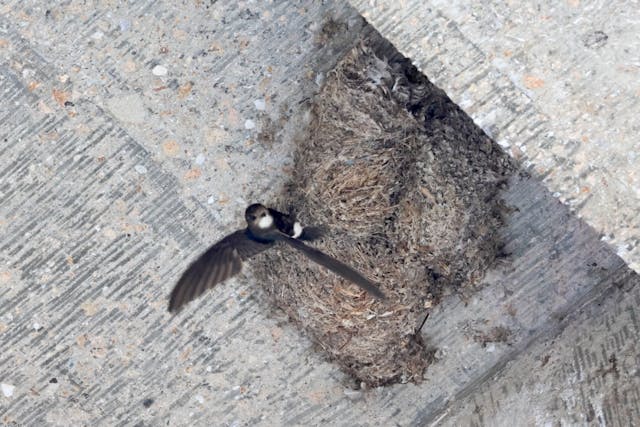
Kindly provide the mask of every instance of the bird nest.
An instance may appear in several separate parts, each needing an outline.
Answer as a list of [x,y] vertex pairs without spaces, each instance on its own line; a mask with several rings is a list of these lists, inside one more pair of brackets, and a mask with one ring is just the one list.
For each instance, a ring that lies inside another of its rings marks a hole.
[[[283,193],[278,207],[293,207],[302,223],[325,226],[325,238],[311,244],[349,264],[379,284],[388,299],[380,302],[352,284],[308,260],[290,248],[264,253],[269,262],[256,263],[254,271],[278,306],[335,362],[358,381],[373,386],[421,380],[434,348],[427,348],[418,327],[427,313],[447,294],[465,292],[473,288],[500,254],[501,244],[498,231],[502,223],[503,206],[497,194],[514,167],[508,157],[454,104],[387,43],[365,41],[351,51],[328,76],[312,105],[310,124],[298,137],[293,176]],[[423,332],[428,336],[428,321]]]

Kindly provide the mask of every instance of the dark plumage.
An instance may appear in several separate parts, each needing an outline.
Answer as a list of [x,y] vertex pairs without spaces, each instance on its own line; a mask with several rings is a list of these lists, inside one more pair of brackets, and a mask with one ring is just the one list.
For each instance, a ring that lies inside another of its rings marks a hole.
[[246,209],[245,216],[248,226],[227,236],[212,246],[187,268],[172,291],[168,308],[170,312],[177,312],[186,304],[196,298],[215,285],[241,272],[242,262],[275,245],[276,241],[282,241],[306,255],[310,259],[359,286],[377,298],[384,299],[384,295],[375,284],[350,267],[334,258],[327,255],[315,248],[306,245],[301,240],[312,241],[322,234],[320,228],[310,227],[302,228],[291,215],[287,215],[259,204],[253,204]]

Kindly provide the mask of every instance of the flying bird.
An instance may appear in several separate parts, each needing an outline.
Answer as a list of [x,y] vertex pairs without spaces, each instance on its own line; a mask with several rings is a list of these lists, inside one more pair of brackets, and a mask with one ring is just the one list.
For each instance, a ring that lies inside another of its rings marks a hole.
[[342,277],[354,283],[378,299],[385,299],[385,295],[379,290],[377,285],[352,268],[340,261],[302,242],[316,240],[322,233],[318,227],[304,227],[291,215],[285,214],[259,204],[252,204],[245,210],[246,228],[234,232],[213,245],[191,264],[183,274],[171,292],[168,310],[173,313],[179,311],[184,305],[198,297],[215,285],[239,273],[242,267],[243,262],[263,251],[275,246],[277,242],[283,242],[298,250],[315,262],[327,268]]

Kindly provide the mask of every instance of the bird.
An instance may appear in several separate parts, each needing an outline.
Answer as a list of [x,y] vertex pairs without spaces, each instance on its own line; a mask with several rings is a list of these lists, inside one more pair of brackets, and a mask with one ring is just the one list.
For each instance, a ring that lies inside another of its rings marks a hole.
[[305,255],[313,261],[325,267],[340,276],[354,283],[378,299],[383,301],[386,297],[376,284],[348,265],[303,242],[315,240],[323,235],[323,230],[319,227],[303,227],[293,214],[286,214],[258,203],[253,203],[245,209],[246,228],[235,231],[214,244],[189,265],[174,287],[170,295],[168,309],[169,313],[176,313],[188,303],[200,296],[214,286],[241,272],[243,262],[262,252],[275,246],[280,242],[287,244]]

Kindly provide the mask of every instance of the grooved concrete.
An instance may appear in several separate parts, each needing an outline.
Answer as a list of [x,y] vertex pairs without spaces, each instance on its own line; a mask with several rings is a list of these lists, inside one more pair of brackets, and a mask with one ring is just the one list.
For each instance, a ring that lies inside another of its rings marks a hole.
[[[178,275],[195,254],[241,222],[240,214],[249,200],[269,200],[285,179],[291,160],[291,137],[303,122],[306,101],[323,77],[366,30],[354,10],[343,3],[321,2],[194,2],[176,6],[171,2],[149,1],[123,5],[67,3],[44,8],[41,2],[13,2],[0,7],[0,156],[0,421],[8,425],[421,425],[439,420],[451,424],[507,423],[514,413],[530,424],[552,421],[623,424],[637,422],[638,278],[589,226],[578,220],[533,178],[516,177],[504,197],[520,210],[511,215],[505,234],[512,256],[487,277],[485,286],[467,302],[451,297],[432,314],[424,329],[425,338],[440,350],[422,385],[403,385],[361,392],[347,389],[345,378],[264,302],[248,271],[172,319],[166,312],[167,294]],[[335,30],[328,38],[325,23]],[[496,89],[495,97],[511,96]]]
[[640,273],[640,142],[638,137],[640,110],[640,82],[638,75],[640,64],[640,8],[625,1],[548,1],[536,4],[499,2],[482,3],[456,2],[436,0],[431,2],[378,0],[352,0],[351,4],[387,39],[471,116],[477,124],[513,156],[531,169],[555,195],[602,234],[620,256],[636,271]]
[[[640,149],[637,136],[640,112],[638,74],[640,43],[640,9],[626,2],[581,1],[525,3],[407,2],[354,0],[350,2],[377,29],[459,105],[488,133],[578,216],[585,219],[632,269],[640,272],[640,177],[637,166]],[[524,353],[508,363],[504,372],[483,382],[450,407],[444,420],[451,425],[512,425],[515,420],[534,425],[569,424],[628,425],[638,421],[637,343],[638,331],[635,308],[637,290],[587,304],[581,313],[580,303],[568,304],[566,330],[554,340],[530,345]],[[537,307],[549,303],[542,297],[529,307]],[[534,254],[531,262],[539,262],[544,256]],[[579,280],[568,287],[582,286]]]

